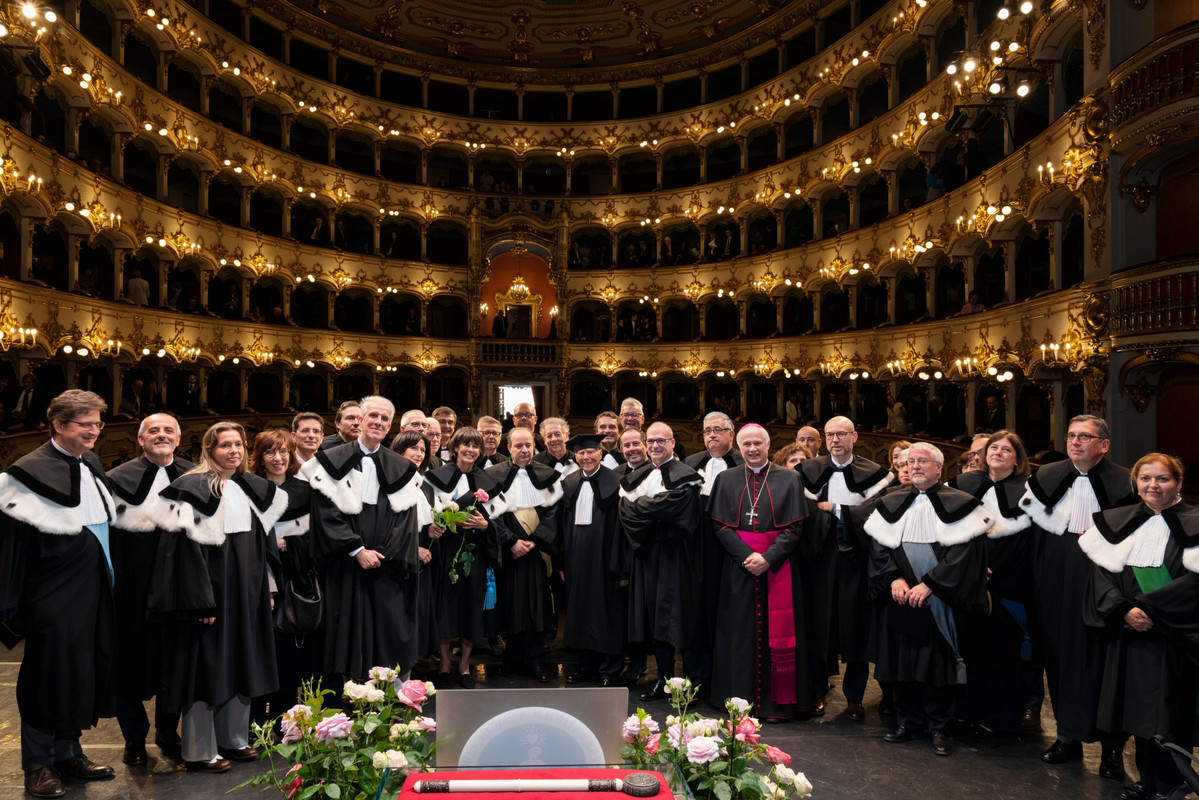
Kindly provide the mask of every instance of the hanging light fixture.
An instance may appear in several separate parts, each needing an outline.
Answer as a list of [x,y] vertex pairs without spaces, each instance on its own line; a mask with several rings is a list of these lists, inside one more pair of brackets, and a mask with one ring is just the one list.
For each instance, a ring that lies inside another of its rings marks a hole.
[[517,272],[508,291],[509,297],[519,301],[527,299],[530,295],[530,289],[521,272],[520,265],[521,260],[528,251],[524,245],[520,244],[516,244],[508,251],[516,257],[517,265]]

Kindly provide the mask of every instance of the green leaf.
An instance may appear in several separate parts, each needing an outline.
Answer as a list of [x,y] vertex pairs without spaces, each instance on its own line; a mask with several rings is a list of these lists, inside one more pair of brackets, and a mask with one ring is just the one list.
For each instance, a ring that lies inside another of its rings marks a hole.
[[728,762],[716,761],[710,764],[709,767],[710,772],[715,773],[721,773],[728,769]]
[[338,800],[341,796],[341,789],[339,785],[335,783],[327,783],[325,786],[325,795],[333,800]]
[[324,788],[321,784],[313,784],[304,788],[299,794],[296,800],[305,800]]
[[717,800],[731,800],[732,794],[731,790],[728,784],[724,782],[718,782],[713,788],[713,793],[716,799]]

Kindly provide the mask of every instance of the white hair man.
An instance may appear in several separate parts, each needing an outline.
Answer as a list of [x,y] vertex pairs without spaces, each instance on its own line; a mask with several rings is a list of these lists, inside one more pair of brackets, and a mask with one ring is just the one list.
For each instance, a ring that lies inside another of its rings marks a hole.
[[847,515],[851,527],[860,528],[869,537],[870,555],[868,574],[872,599],[884,602],[876,660],[876,679],[892,686],[898,726],[884,735],[885,742],[896,743],[909,741],[924,731],[930,734],[934,754],[948,757],[953,751],[948,728],[952,720],[955,687],[965,683],[966,673],[960,642],[972,611],[985,613],[987,601],[987,531],[994,522],[983,505],[970,494],[941,484],[944,456],[938,447],[918,441],[908,449],[908,469],[913,484],[903,491],[887,493],[872,509],[858,506]]
[[417,658],[417,590],[420,565],[418,553],[419,528],[418,511],[422,480],[413,463],[382,445],[392,426],[395,409],[390,399],[370,395],[359,402],[363,417],[359,438],[352,443],[320,452],[301,469],[312,487],[311,542],[315,557],[326,564],[324,594],[326,606],[324,672],[364,680],[372,666],[400,664],[408,670]]
[[[195,465],[174,455],[182,437],[178,421],[168,413],[152,414],[141,421],[137,435],[142,457],[116,467],[107,474],[117,507],[110,542],[115,574],[114,599],[118,619],[141,621],[137,624],[117,626],[116,711],[125,745],[123,759],[128,766],[145,766],[148,760],[145,743],[150,725],[143,703],[156,695],[160,684],[158,649],[161,645],[159,626],[147,623],[147,602],[162,530],[158,522],[167,516],[169,503],[158,494]],[[160,703],[155,706],[156,741],[163,753],[182,761],[178,728],[180,713]]]

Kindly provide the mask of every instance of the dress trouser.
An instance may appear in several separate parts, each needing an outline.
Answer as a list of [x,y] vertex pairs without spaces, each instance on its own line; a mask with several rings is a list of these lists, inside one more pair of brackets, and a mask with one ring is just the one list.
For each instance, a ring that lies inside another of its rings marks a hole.
[[238,695],[218,706],[211,706],[202,701],[191,704],[183,711],[181,736],[183,760],[193,762],[206,762],[218,756],[218,746],[233,749],[248,747],[250,708],[250,699]]
[[22,721],[21,728],[22,769],[27,773],[43,767],[53,766],[55,762],[66,760],[82,754],[79,738],[82,732],[78,729],[53,731],[40,730]]
[[950,686],[937,687],[929,684],[905,681],[894,684],[893,695],[898,724],[911,730],[926,729],[930,732],[944,732],[952,719],[954,688]]
[[[128,743],[145,743],[150,729],[150,722],[143,703],[138,700],[132,700],[118,696],[116,700],[116,716],[124,740]],[[180,712],[166,712],[156,705],[154,724],[156,735],[167,740],[176,740],[180,716]]]

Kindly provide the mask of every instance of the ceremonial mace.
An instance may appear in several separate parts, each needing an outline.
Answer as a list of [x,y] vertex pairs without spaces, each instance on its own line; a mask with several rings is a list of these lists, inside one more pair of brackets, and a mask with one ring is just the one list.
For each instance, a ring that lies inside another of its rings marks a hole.
[[621,792],[632,797],[647,798],[658,794],[660,782],[656,776],[646,773],[632,773],[623,778],[609,779],[492,779],[488,780],[470,779],[419,781],[412,786],[415,793],[510,793],[533,792]]

